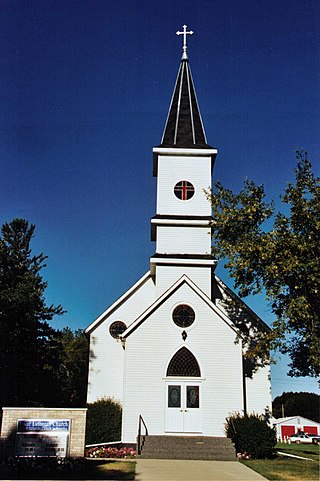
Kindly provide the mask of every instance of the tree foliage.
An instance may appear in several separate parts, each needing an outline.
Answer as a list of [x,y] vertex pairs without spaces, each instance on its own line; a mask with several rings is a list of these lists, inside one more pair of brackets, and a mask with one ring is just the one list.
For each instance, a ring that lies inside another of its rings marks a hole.
[[276,418],[293,416],[301,416],[316,422],[320,422],[320,412],[319,414],[320,397],[317,393],[301,392],[284,392],[283,394],[275,398],[272,404],[272,412],[274,417]]
[[4,223],[1,230],[0,249],[0,406],[28,406],[33,405],[70,407],[85,406],[86,400],[88,357],[88,341],[82,331],[73,332],[67,328],[60,331],[53,329],[48,322],[56,315],[64,314],[61,306],[47,306],[44,295],[47,284],[42,278],[41,271],[45,266],[46,255],[42,254],[32,256],[30,244],[35,231],[35,226],[22,219],[15,219],[9,223]]
[[60,349],[58,377],[59,380],[58,393],[56,405],[67,407],[80,407],[85,406],[86,402],[87,388],[88,362],[89,343],[87,338],[82,330],[78,330],[74,332],[68,328],[64,328],[58,335]]
[[45,266],[44,262],[47,257],[42,254],[31,256],[30,242],[34,234],[35,226],[22,219],[15,219],[11,222],[3,224],[1,231],[0,246],[0,380],[1,390],[0,405],[23,405],[37,403],[44,396],[52,381],[52,369],[57,366],[58,358],[56,354],[55,331],[49,325],[47,321],[63,312],[62,306],[47,306],[45,301],[44,294],[47,284],[42,278],[40,271]]
[[[247,336],[247,356],[267,362],[269,349],[278,349],[284,353],[288,353],[291,358],[289,376],[318,376],[319,370],[320,280],[320,189],[319,178],[315,177],[305,152],[297,151],[297,166],[295,170],[295,182],[287,185],[281,198],[284,205],[284,212],[275,212],[274,203],[266,203],[264,187],[256,185],[253,181],[245,180],[243,189],[237,195],[217,182],[213,191],[207,194],[212,206],[213,214],[213,252],[217,257],[226,259],[225,265],[234,281],[241,297],[245,297],[251,294],[264,293],[275,316],[275,320],[270,331],[257,336]],[[231,300],[231,309],[235,309],[235,302]],[[265,227],[272,223],[271,230]]]

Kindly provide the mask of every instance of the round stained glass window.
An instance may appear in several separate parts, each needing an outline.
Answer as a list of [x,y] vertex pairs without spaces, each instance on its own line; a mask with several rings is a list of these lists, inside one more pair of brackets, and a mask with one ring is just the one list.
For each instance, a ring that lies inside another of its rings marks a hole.
[[195,314],[193,310],[190,306],[186,305],[178,305],[174,310],[172,316],[173,320],[178,327],[184,328],[188,327],[192,325],[195,319]]
[[112,337],[116,339],[118,339],[121,334],[127,329],[127,327],[125,323],[121,321],[115,321],[110,325],[109,330],[109,332]]
[[184,180],[177,183],[174,188],[174,192],[177,198],[184,201],[192,198],[195,192],[194,186],[189,182]]

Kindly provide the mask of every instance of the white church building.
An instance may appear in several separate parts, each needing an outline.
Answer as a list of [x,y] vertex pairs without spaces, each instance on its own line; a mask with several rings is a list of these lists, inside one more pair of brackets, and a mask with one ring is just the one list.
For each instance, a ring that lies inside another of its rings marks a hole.
[[[123,405],[122,442],[126,444],[136,443],[139,418],[141,415],[150,435],[165,436],[183,436],[224,437],[225,418],[232,412],[247,412],[264,413],[266,408],[271,409],[270,372],[268,367],[261,368],[252,377],[246,376],[243,367],[243,348],[240,333],[228,315],[225,300],[236,295],[214,274],[217,262],[211,255],[211,207],[203,191],[211,185],[212,171],[218,150],[207,143],[187,54],[186,38],[189,33],[184,25],[183,38],[183,53],[162,138],[161,144],[153,148],[154,175],[157,179],[156,214],[151,220],[151,238],[155,243],[155,253],[150,259],[150,269],[126,292],[100,315],[85,331],[90,337],[90,357],[87,401],[91,403],[103,397],[113,397]],[[268,327],[246,304],[241,303],[249,321],[257,330],[265,331]]]

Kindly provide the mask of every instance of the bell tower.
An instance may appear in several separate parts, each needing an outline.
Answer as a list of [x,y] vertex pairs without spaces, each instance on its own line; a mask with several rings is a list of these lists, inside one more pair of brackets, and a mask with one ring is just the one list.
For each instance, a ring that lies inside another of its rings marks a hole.
[[187,35],[193,35],[192,31],[188,32],[185,24],[182,32],[177,31],[177,35],[183,35],[183,53],[172,97],[161,143],[159,146],[153,148],[154,174],[157,178],[157,213],[151,220],[151,239],[156,242],[156,253],[150,258],[150,266],[159,295],[167,289],[184,274],[188,275],[210,298],[212,272],[217,262],[211,255],[211,230],[209,224],[211,220],[211,207],[204,193],[211,185],[212,170],[218,150],[208,145],[197,100],[187,53]]

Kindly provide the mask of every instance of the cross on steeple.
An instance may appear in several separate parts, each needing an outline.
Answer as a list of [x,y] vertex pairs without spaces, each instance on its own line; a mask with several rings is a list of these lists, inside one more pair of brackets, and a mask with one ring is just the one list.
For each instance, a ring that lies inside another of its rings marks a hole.
[[191,35],[195,32],[191,31],[187,31],[187,26],[185,25],[183,25],[183,32],[177,31],[176,33],[179,37],[179,35],[183,35],[183,52],[182,59],[187,59],[187,36],[188,34]]

